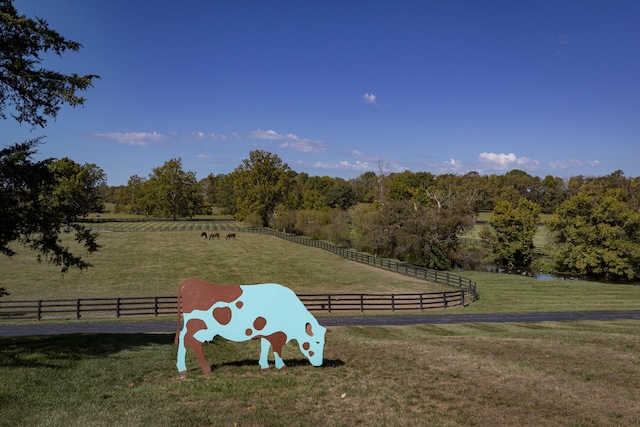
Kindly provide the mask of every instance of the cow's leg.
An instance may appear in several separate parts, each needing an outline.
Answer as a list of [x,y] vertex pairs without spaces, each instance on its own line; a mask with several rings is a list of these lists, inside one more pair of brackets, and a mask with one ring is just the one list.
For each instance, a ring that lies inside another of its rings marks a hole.
[[184,337],[186,332],[186,327],[181,331],[180,331],[178,344],[177,361],[176,365],[179,372],[180,377],[183,378],[185,377],[187,372],[186,365],[186,349]]
[[284,362],[281,356],[283,347],[286,342],[286,335],[282,332],[277,332],[266,337],[270,344],[273,350],[275,366],[278,369],[286,368]]
[[259,364],[262,369],[263,372],[268,372],[269,370],[268,355],[271,344],[266,338],[261,338],[261,349],[259,361]]
[[197,332],[207,328],[206,323],[200,319],[191,319],[187,321],[181,333],[180,343],[178,351],[178,360],[177,367],[181,377],[185,377],[187,372],[185,359],[187,346],[193,348],[196,356],[197,362],[205,375],[211,373],[211,368],[206,359],[202,350],[202,343],[197,339],[194,336]]

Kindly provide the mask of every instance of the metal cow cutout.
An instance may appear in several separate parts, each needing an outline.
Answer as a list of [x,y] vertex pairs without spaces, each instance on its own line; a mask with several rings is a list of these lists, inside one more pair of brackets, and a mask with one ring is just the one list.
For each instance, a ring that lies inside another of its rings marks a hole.
[[[276,369],[286,368],[282,358],[282,346],[293,339],[297,340],[302,354],[315,366],[322,366],[324,343],[326,330],[309,312],[293,291],[279,284],[240,285],[230,286],[218,285],[197,279],[185,279],[180,283],[178,295],[178,326],[174,343],[179,344],[176,365],[181,377],[185,377],[187,372],[185,358],[188,345],[194,350],[198,363],[204,374],[210,374],[211,368],[203,354],[201,344],[218,336],[237,342],[258,339],[262,340],[259,364],[263,371],[269,371],[268,355],[269,347],[273,348]],[[180,331],[180,316],[182,310],[184,325]]]

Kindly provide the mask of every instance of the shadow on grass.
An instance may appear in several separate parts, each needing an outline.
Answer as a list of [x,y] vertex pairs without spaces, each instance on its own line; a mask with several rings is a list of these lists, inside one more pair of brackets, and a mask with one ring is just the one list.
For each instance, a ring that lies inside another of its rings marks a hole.
[[[225,367],[259,367],[258,359],[246,359],[242,360],[231,361],[218,364],[212,364],[211,367],[212,371],[218,369]],[[295,359],[284,359],[285,365],[286,368],[297,367],[312,366],[308,360],[304,358],[299,358]],[[338,359],[323,359],[323,364],[316,368],[320,369],[325,368],[333,368],[343,366],[344,362]],[[278,371],[273,364],[273,360],[270,360],[271,371]],[[199,371],[199,368],[195,368],[194,371]]]
[[152,345],[164,345],[173,343],[174,333],[168,334],[83,334],[53,335],[29,337],[14,337],[0,338],[0,367],[20,367],[37,368],[41,367],[60,368],[59,362],[70,361],[78,361],[86,358],[103,357],[125,350],[133,350]]

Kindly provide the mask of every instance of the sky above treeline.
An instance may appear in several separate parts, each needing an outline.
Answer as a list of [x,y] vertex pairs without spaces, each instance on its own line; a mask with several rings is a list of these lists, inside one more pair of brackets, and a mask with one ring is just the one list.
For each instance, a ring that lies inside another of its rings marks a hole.
[[84,46],[80,52],[46,58],[43,65],[60,71],[102,76],[88,92],[84,108],[63,108],[45,129],[34,129],[10,119],[0,122],[5,145],[45,134],[45,144],[39,147],[39,157],[70,158],[79,163],[95,163],[106,172],[109,185],[124,185],[132,175],[146,176],[169,159],[182,158],[183,169],[196,172],[197,178],[232,172],[254,149],[276,154],[294,170],[312,175],[353,178],[367,171],[453,173],[503,174],[516,168],[537,176],[602,176],[621,169],[628,177],[640,176],[640,2],[636,0],[410,1],[272,1],[14,0],[19,13],[44,18],[54,30]]

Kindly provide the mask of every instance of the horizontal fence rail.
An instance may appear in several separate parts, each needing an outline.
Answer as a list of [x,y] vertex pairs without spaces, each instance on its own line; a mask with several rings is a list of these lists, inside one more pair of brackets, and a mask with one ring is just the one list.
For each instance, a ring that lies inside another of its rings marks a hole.
[[[52,320],[113,317],[118,318],[130,316],[177,316],[177,296],[158,296],[156,297],[107,298],[93,298],[46,300],[20,300],[12,301],[0,299],[0,320]],[[304,294],[297,295],[309,311],[329,313],[340,312],[393,311],[421,311],[433,309],[443,309],[464,306],[470,296],[465,290],[458,291],[402,294]]]
[[[209,222],[192,222],[185,220],[178,224],[156,226],[148,224],[136,229],[110,224],[120,222],[146,222],[138,220],[104,220],[88,221],[94,231],[216,231],[245,232],[271,235],[295,243],[327,250],[349,260],[396,273],[455,288],[456,291],[402,294],[300,294],[299,298],[310,311],[331,313],[345,311],[398,311],[407,310],[418,311],[465,306],[477,299],[476,282],[447,271],[440,271],[375,256],[335,245],[327,242],[280,232],[267,228],[249,228],[226,225],[223,220],[217,223]],[[119,298],[82,298],[78,299],[13,301],[0,298],[0,320],[21,320],[76,319],[91,317],[157,316],[176,315],[177,296],[160,296],[155,297]]]

